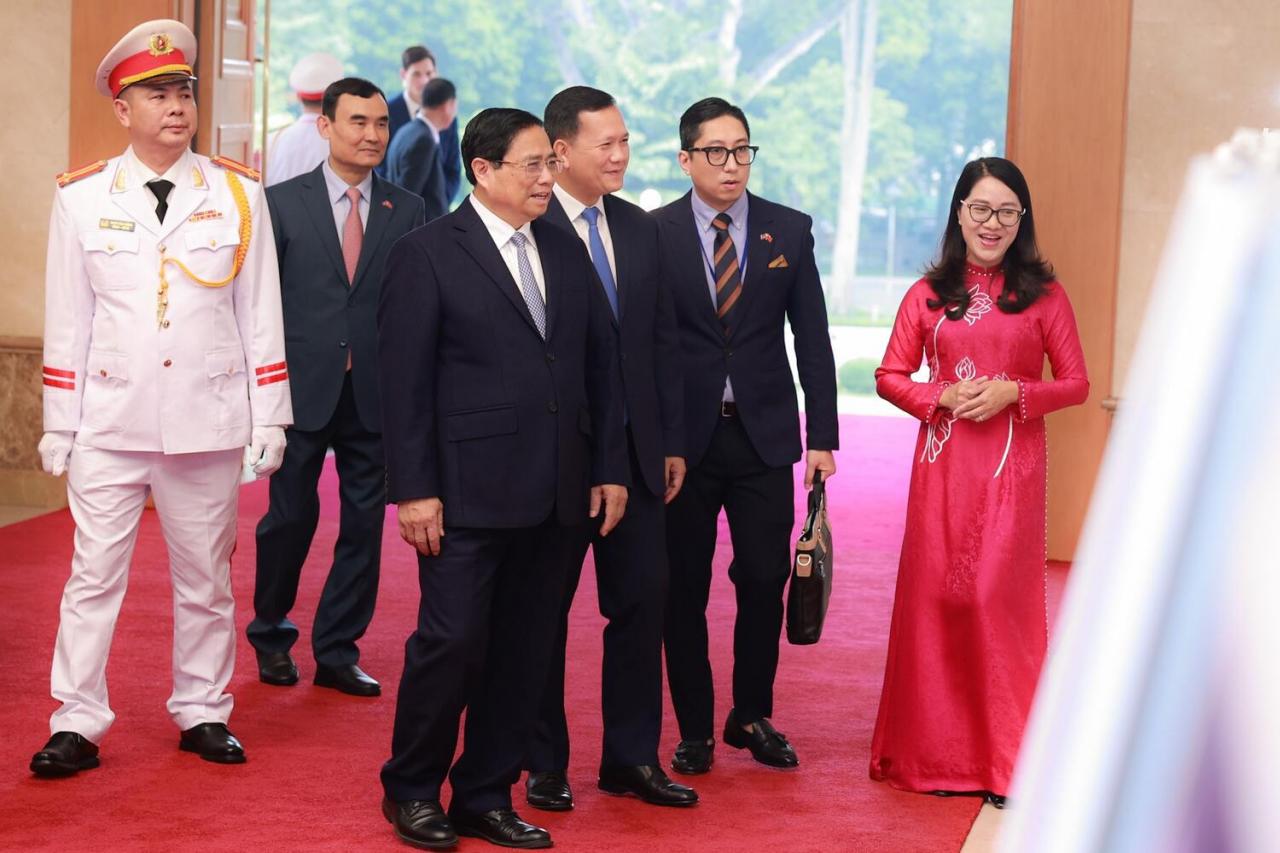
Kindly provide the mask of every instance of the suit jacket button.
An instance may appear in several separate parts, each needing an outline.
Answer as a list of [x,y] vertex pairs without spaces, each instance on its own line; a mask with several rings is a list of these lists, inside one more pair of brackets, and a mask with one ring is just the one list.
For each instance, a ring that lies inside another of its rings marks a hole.
[[345,340],[340,340],[339,343],[339,347],[341,348],[345,348],[348,346],[348,342]]
[[169,367],[173,364],[171,359],[165,359],[163,363],[164,368],[165,367]]
[[170,321],[166,319],[162,323],[162,328],[166,329],[170,327]]
[[558,408],[557,403],[551,402],[547,404],[547,408],[548,412],[554,414],[558,412]]

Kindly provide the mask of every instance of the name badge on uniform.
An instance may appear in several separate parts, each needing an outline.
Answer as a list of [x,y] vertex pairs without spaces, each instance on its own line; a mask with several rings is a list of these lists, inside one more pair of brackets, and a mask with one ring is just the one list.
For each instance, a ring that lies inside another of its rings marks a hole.
[[126,221],[103,218],[99,220],[99,228],[102,229],[131,232],[135,230],[135,223],[131,221]]
[[223,219],[223,212],[216,210],[198,211],[189,217],[189,222],[197,222],[218,219]]

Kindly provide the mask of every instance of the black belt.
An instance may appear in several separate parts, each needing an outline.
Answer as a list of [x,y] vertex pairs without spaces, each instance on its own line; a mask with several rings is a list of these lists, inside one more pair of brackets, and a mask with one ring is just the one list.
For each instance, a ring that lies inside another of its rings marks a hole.
[[738,409],[735,402],[731,401],[722,401],[720,409],[720,416],[723,418],[734,418],[738,417]]

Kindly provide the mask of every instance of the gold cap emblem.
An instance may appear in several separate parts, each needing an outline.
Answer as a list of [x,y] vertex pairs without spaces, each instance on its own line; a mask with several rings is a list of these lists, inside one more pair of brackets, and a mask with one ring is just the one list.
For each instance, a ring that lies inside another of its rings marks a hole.
[[150,36],[148,44],[150,54],[153,56],[159,56],[173,53],[174,49],[171,37],[166,33],[158,33]]

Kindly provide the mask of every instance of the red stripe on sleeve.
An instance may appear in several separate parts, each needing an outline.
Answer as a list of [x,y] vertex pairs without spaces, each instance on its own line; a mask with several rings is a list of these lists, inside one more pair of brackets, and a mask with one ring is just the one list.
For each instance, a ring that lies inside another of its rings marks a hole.
[[260,376],[264,374],[284,370],[286,369],[286,362],[280,362],[256,368],[255,373]]
[[260,378],[257,381],[258,386],[263,386],[287,380],[288,376],[287,372],[283,372]]
[[75,379],[75,372],[53,368],[48,366],[43,366],[43,373],[50,376],[68,379]]
[[46,377],[42,380],[44,385],[69,390],[75,390],[75,386],[74,382],[69,382]]

